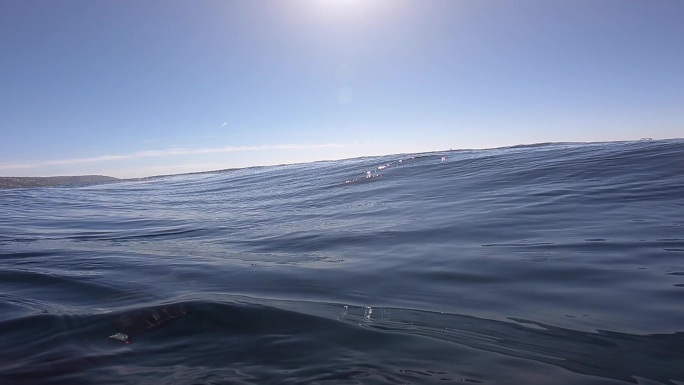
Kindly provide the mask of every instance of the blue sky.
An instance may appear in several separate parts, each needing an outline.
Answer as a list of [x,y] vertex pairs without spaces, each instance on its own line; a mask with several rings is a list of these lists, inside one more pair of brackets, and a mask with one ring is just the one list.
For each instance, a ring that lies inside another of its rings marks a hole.
[[0,0],[0,176],[35,176],[97,174],[130,177],[385,154],[464,148],[487,148],[525,143],[560,141],[601,141],[683,137],[684,109],[684,2],[680,0],[532,0],[286,0],[182,1]]

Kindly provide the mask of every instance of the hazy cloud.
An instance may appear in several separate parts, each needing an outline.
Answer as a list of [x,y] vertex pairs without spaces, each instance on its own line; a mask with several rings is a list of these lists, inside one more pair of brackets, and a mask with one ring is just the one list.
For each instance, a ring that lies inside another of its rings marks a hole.
[[337,148],[348,147],[348,144],[340,144],[331,143],[327,144],[286,144],[255,146],[232,146],[208,148],[172,148],[161,150],[149,150],[123,154],[104,155],[92,157],[49,160],[32,162],[12,163],[0,163],[0,170],[6,170],[27,169],[50,166],[72,165],[115,161],[144,158],[168,157],[184,155],[212,154],[221,153],[246,152],[252,151],[305,150],[328,148]]

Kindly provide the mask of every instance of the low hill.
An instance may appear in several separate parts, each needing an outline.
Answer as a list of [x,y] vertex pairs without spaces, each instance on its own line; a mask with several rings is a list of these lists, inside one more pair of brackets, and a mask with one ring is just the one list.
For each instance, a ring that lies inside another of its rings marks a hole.
[[120,180],[113,177],[98,175],[86,175],[84,176],[65,176],[43,177],[0,177],[0,189],[17,188],[46,187],[77,185],[89,185],[110,182]]

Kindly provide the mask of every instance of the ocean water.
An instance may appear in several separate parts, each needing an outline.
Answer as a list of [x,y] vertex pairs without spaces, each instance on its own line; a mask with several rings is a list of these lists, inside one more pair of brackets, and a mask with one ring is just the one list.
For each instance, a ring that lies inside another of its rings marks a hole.
[[85,187],[0,190],[0,384],[684,384],[684,140],[580,144],[545,144],[488,150],[470,150],[387,156],[162,177]]

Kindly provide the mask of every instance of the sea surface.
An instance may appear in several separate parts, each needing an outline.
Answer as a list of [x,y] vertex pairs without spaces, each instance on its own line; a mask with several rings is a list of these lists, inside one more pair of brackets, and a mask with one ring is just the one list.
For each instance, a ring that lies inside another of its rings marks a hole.
[[0,384],[684,384],[684,140],[578,144],[554,143],[486,150],[466,150],[397,155],[160,177],[83,187],[0,190]]

